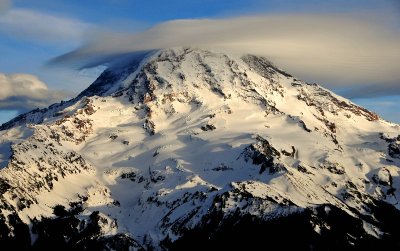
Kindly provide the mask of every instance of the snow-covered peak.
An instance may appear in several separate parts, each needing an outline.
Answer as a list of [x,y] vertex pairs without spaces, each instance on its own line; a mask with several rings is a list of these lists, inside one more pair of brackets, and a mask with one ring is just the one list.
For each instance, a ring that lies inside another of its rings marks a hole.
[[[257,92],[259,84],[270,92],[275,90],[275,95],[281,96],[293,89],[298,89],[297,97],[309,105],[314,106],[321,111],[327,111],[335,113],[337,109],[349,111],[349,114],[361,115],[370,120],[379,120],[378,116],[364,108],[355,105],[348,100],[338,96],[316,84],[308,84],[293,77],[275,66],[265,58],[251,55],[240,56],[196,48],[178,47],[177,48],[158,50],[122,55],[113,60],[96,81],[83,91],[74,99],[56,104],[44,109],[37,109],[19,116],[0,126],[1,131],[17,125],[41,123],[53,117],[58,116],[63,109],[75,104],[85,97],[100,96],[112,96],[127,88],[145,91],[148,95],[156,97],[152,92],[154,88],[159,88],[161,97],[172,91],[185,89],[189,93],[194,94],[193,90],[202,87],[210,88],[215,92],[220,92],[223,98],[228,98],[234,92],[243,92],[252,93],[253,98],[269,104],[269,109],[274,109],[274,104],[277,98],[272,95],[261,97]],[[236,95],[246,99],[246,93],[240,93]],[[250,79],[254,74],[261,79]],[[282,83],[281,79],[289,80]]]
[[[265,58],[249,55],[240,56],[200,49],[181,47],[150,52],[111,66],[87,89],[73,100],[39,111],[29,113],[2,126],[0,133],[1,164],[4,168],[0,170],[1,193],[0,202],[1,215],[11,215],[34,226],[39,243],[47,238],[40,230],[53,220],[38,221],[33,218],[50,217],[57,222],[66,218],[78,223],[74,237],[63,237],[75,245],[87,241],[87,227],[94,225],[99,230],[90,237],[105,245],[122,242],[135,248],[162,249],[181,245],[192,238],[191,232],[205,234],[215,231],[216,239],[227,228],[256,221],[260,225],[300,216],[299,226],[325,238],[343,238],[344,248],[353,244],[364,245],[365,240],[388,237],[392,230],[384,225],[387,219],[378,218],[380,208],[385,208],[394,214],[399,210],[400,126],[382,120],[375,114],[315,84],[309,84],[299,80],[275,66]],[[331,219],[338,215],[353,223],[348,228]],[[316,245],[318,238],[310,234],[306,239]],[[52,208],[59,204],[66,209],[57,207],[56,219]],[[13,228],[12,222],[5,217],[4,222]]]

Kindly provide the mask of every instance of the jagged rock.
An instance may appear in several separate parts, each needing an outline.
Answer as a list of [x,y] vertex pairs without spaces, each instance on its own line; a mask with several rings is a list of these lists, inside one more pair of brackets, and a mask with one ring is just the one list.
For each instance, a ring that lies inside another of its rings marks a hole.
[[259,173],[262,174],[265,170],[269,168],[269,173],[273,173],[285,170],[285,169],[282,165],[278,163],[274,163],[275,158],[279,159],[281,155],[267,140],[259,136],[258,135],[256,139],[257,143],[251,145],[245,148],[242,154],[241,154],[246,162],[252,159],[252,163],[256,165],[261,165]]
[[385,186],[392,186],[393,180],[392,176],[389,170],[388,170],[384,168],[379,170],[378,174],[374,174],[372,178],[375,183]]
[[143,127],[149,134],[150,135],[154,135],[155,133],[155,125],[153,121],[149,119],[146,119],[145,123],[144,123]]
[[300,120],[299,122],[302,126],[305,131],[310,132],[312,131],[308,128],[307,127],[305,123],[303,122],[305,121]]
[[388,147],[388,151],[389,155],[393,158],[397,158],[400,159],[400,143],[397,143],[394,142],[390,143]]
[[211,169],[214,171],[222,171],[233,170],[233,168],[229,167],[222,163],[223,164],[221,164],[218,166],[214,168]]
[[325,162],[321,164],[321,168],[322,167],[326,169],[330,172],[334,174],[336,174],[340,175],[345,174],[345,171],[343,167],[338,163],[334,163],[326,161]]
[[211,124],[207,124],[207,125],[201,127],[202,130],[205,131],[211,131],[216,129],[216,127],[215,126]]

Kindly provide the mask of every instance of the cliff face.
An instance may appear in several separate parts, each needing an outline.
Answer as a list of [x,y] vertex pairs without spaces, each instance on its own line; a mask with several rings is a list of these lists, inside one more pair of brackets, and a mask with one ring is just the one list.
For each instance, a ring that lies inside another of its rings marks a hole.
[[[292,247],[325,249],[333,245],[337,248],[351,248],[378,245],[399,246],[395,224],[399,223],[398,198],[400,155],[400,126],[383,121],[375,114],[317,85],[303,82],[282,71],[264,58],[249,55],[240,57],[195,48],[175,48],[149,53],[109,68],[86,90],[73,100],[25,114],[3,125],[0,132],[0,211],[0,239],[5,243],[28,243],[30,238],[34,248],[41,249],[51,246],[80,249],[91,248],[118,249],[180,249],[194,242],[205,248],[214,245],[234,245],[230,238],[240,238],[246,247],[257,246],[265,233],[277,241],[267,244],[273,247]],[[25,238],[26,242],[17,242],[18,238]]]

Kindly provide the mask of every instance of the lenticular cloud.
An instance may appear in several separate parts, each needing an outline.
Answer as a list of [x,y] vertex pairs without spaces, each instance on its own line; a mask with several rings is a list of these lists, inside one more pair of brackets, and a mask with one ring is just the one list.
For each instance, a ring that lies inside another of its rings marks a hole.
[[133,34],[106,32],[91,34],[92,39],[85,45],[52,61],[54,63],[73,63],[82,62],[81,66],[92,65],[94,61],[99,64],[109,60],[110,56],[155,49],[182,46],[195,46],[226,50],[231,52],[256,54],[267,57],[281,67],[305,79],[339,85],[373,83],[388,83],[399,82],[400,78],[397,67],[397,63],[400,58],[400,35],[392,30],[385,22],[374,22],[362,15],[355,18],[348,15],[305,15],[279,15],[239,17],[223,19],[208,19],[178,20],[162,23],[144,32]]

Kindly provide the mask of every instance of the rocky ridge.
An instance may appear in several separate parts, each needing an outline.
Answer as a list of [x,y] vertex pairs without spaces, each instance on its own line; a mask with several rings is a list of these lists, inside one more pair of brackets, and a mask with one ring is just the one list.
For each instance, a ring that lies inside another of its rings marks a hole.
[[[1,126],[0,187],[0,242],[19,245],[24,249],[59,248],[121,250],[125,248],[150,250],[183,249],[195,241],[205,247],[216,245],[231,245],[229,236],[243,237],[244,245],[250,247],[262,241],[259,231],[269,234],[278,241],[268,244],[276,248],[289,237],[303,250],[310,246],[322,250],[334,244],[336,248],[360,248],[373,245],[397,247],[395,222],[399,222],[398,195],[400,158],[400,126],[384,121],[375,114],[317,85],[304,82],[279,69],[265,58],[250,55],[239,56],[193,48],[173,48],[149,53],[109,68],[86,90],[75,99],[22,115]],[[61,231],[48,231],[56,226],[61,226]],[[286,233],[290,225],[297,231]]]

